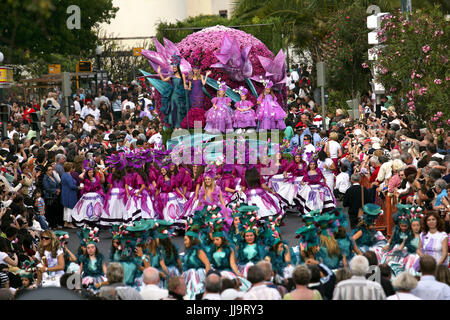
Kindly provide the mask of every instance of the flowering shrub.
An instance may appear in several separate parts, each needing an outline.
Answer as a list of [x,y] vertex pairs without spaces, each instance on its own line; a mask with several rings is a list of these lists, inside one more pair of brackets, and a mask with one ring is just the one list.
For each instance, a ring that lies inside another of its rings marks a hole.
[[412,111],[424,121],[432,120],[432,124],[442,125],[447,124],[450,113],[449,102],[449,82],[450,78],[448,54],[448,48],[450,27],[443,16],[438,10],[427,12],[417,11],[407,17],[398,12],[382,18],[382,27],[377,38],[384,40],[384,47],[377,51],[379,58],[375,67],[382,71],[378,76],[380,81],[387,90],[387,94],[395,92],[392,96],[395,103],[399,104],[403,101],[405,111]]

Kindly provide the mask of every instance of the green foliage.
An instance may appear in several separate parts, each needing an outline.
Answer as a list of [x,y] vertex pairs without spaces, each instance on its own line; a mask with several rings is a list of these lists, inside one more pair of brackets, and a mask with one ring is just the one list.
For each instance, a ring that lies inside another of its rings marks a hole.
[[[261,24],[270,24],[272,25],[258,26],[254,26],[240,27],[239,29],[254,36],[260,40],[273,52],[278,52],[283,46],[282,30],[283,28],[281,19],[277,17],[262,18],[254,16],[251,18],[246,19],[236,18],[229,19],[223,18],[218,15],[201,15],[194,17],[190,17],[185,20],[174,23],[160,22],[157,27],[157,32],[156,36],[161,42],[163,37],[168,39],[175,43],[179,42],[187,36],[204,28],[210,27],[218,25],[229,26]],[[179,30],[170,30],[176,28]],[[181,28],[189,28],[187,29],[179,29]]]
[[[8,0],[2,2],[2,19],[0,19],[0,48],[5,56],[5,63],[12,64],[25,64],[39,60],[50,61],[52,54],[76,54],[81,55],[85,52],[93,50],[98,41],[95,29],[100,23],[109,22],[115,15],[118,9],[113,7],[112,0],[26,0],[16,1]],[[68,30],[66,22],[70,15],[65,12],[70,5],[79,5],[81,12],[81,29]]]
[[408,108],[426,122],[432,116],[432,122],[439,121],[433,116],[438,112],[443,112],[443,119],[448,119],[450,115],[449,104],[449,84],[450,78],[448,54],[448,45],[450,41],[450,26],[440,10],[435,9],[428,11],[417,10],[407,17],[402,15],[398,12],[384,19],[381,30],[378,34],[378,38],[386,46],[379,51],[379,60],[375,66],[378,71],[378,79],[384,85],[387,93],[391,93],[396,104],[401,105],[401,99],[406,99],[403,104],[404,110]]

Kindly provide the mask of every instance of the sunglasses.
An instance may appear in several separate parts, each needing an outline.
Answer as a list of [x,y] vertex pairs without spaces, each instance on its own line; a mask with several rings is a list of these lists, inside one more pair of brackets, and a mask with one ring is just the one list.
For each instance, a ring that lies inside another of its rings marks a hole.
[[44,236],[40,238],[43,240],[51,240],[51,238],[50,237],[46,237]]

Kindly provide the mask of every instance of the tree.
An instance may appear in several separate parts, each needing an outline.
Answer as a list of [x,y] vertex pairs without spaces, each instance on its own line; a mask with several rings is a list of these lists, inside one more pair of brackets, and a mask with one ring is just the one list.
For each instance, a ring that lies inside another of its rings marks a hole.
[[[51,54],[77,54],[81,55],[85,52],[93,50],[98,42],[97,34],[95,29],[101,23],[109,23],[110,19],[114,18],[118,8],[113,7],[112,0],[98,0],[94,1],[88,0],[23,0],[19,1],[11,0],[5,0],[2,4],[2,19],[0,19],[0,49],[5,55],[5,63],[12,64],[24,64],[36,61],[40,59],[47,61]],[[67,8],[72,5],[79,5],[81,12],[81,29],[68,30],[66,22],[69,16],[66,12]]]
[[394,101],[399,104],[403,102],[404,107],[415,112],[420,119],[425,121],[431,118],[432,122],[436,122],[443,117],[447,120],[450,116],[449,103],[449,84],[450,78],[448,54],[448,43],[450,43],[450,27],[441,11],[437,9],[427,11],[416,10],[413,14],[403,15],[399,12],[383,17],[382,28],[378,34],[378,38],[384,46],[378,52],[379,58],[374,66],[378,71],[377,79],[383,84],[387,92],[393,95]]

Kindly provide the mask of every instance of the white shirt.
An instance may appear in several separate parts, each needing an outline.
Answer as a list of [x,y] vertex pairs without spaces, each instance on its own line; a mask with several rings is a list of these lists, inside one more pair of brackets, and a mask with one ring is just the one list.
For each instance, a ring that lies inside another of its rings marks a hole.
[[348,173],[342,172],[341,173],[337,175],[336,180],[335,187],[339,192],[344,193],[348,190],[347,189],[351,187],[350,179]]
[[13,135],[16,133],[19,133],[15,130],[11,130],[13,131],[8,131],[8,137],[9,139],[13,139]]
[[146,98],[142,99],[144,100],[144,106],[146,109],[148,105],[152,105],[152,101],[150,99]]
[[97,108],[96,107],[93,111],[91,108],[90,114],[92,114],[93,115],[95,120],[98,121],[100,117],[100,110]]
[[259,285],[253,287],[248,291],[244,294],[243,300],[282,300],[282,298],[278,290],[274,289],[275,288],[270,288],[265,285]]
[[398,292],[397,293],[386,298],[388,299],[385,300],[423,300],[410,293]]
[[4,252],[0,252],[0,264],[3,264],[8,265],[8,264],[5,260],[8,256],[8,254]]
[[160,150],[160,149],[162,146],[162,137],[160,133],[155,133],[157,134],[152,135],[148,141],[148,143],[153,144],[154,144],[154,149]]
[[80,111],[81,114],[81,106],[79,102],[75,100],[73,103],[75,112]]
[[303,161],[307,162],[307,153],[315,152],[315,148],[313,144],[310,143],[310,144],[304,146],[304,151],[302,155]]
[[134,110],[135,108],[135,104],[131,101],[125,100],[122,104],[122,111],[126,111],[127,110],[127,106],[130,106],[130,110]]
[[89,113],[90,115],[90,111],[91,109],[86,105],[82,108],[80,116],[82,119],[86,119],[85,118]]
[[221,295],[218,293],[209,293],[205,294],[202,298],[202,300],[221,300]]
[[424,275],[418,283],[417,287],[410,292],[420,298],[424,300],[450,300],[450,286],[447,285],[441,282],[436,281],[434,276],[430,275]]
[[330,154],[330,158],[338,158],[338,154],[341,147],[339,143],[333,140],[329,140],[328,145],[329,145],[328,148]]
[[168,297],[168,290],[160,288],[156,285],[152,284],[148,285],[144,285],[140,293],[144,301],[145,300],[160,300]]
[[[333,170],[332,172],[329,168],[335,163],[330,158],[326,158],[325,161],[318,160],[317,163],[319,169],[321,170],[324,175],[333,175]],[[327,169],[324,168],[324,166],[327,166]]]
[[[58,256],[63,255],[63,249],[59,248],[56,255],[56,258],[53,258],[50,251],[45,250],[44,252],[47,262],[48,268],[52,268],[58,265]],[[61,276],[65,273],[64,270],[59,270],[61,271],[54,271],[48,273],[55,276]],[[43,264],[39,252],[36,252],[35,257],[38,260]]]

